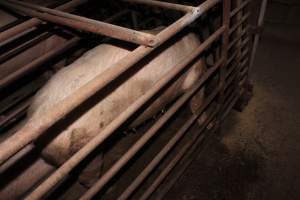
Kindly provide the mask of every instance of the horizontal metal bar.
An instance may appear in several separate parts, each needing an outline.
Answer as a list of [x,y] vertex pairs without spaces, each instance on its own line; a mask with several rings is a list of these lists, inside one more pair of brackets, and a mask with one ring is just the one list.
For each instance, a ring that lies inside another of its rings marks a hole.
[[[32,19],[26,21],[12,28],[0,33],[0,44],[12,37],[16,36],[21,33],[38,25],[42,23],[42,21],[36,18],[32,18]],[[77,6],[87,2],[89,0],[73,0],[69,2],[57,7],[56,9],[59,10],[66,11],[70,12],[72,9],[73,8]]]
[[[156,94],[163,87],[178,73],[183,69],[193,56],[197,55],[201,52],[217,38],[223,33],[225,27],[222,27],[212,35],[209,40],[201,44],[201,46],[195,51],[191,52],[191,56],[185,59],[180,63],[169,73],[159,81],[149,90],[137,100],[107,126],[101,133],[96,136],[90,141],[67,161],[58,169],[43,183],[36,188],[37,189],[26,198],[31,199],[39,199],[61,180],[65,176],[90,153],[117,129],[121,125],[133,114],[144,104]],[[122,64],[131,60],[128,59],[134,59],[131,57],[127,58],[127,55],[124,62],[122,58]],[[148,51],[152,49],[141,46],[137,50],[143,50],[144,53],[144,47]],[[103,79],[100,80],[103,81]]]
[[43,20],[77,29],[95,33],[122,40],[134,43],[148,46],[152,46],[155,42],[155,36],[151,34],[139,31],[137,31],[123,27],[83,17],[53,9],[45,8],[47,7],[38,6],[33,4],[12,0],[7,0],[0,3],[0,5],[15,9],[28,15],[39,18]]
[[[68,96],[55,106],[56,109],[51,109],[47,110],[47,114],[40,118],[40,124],[36,124],[28,122],[17,132],[2,143],[0,145],[0,165],[4,163],[7,159],[19,151],[28,144],[43,134],[46,130],[68,114],[68,113],[74,109],[107,85],[133,66],[135,64],[153,51],[156,48],[152,48],[143,46],[139,46],[139,47],[117,62],[110,67],[104,72],[93,79],[70,95]],[[164,42],[185,27],[177,28],[178,23],[175,22],[163,31],[157,35],[161,38],[160,44]],[[207,2],[216,3],[219,1],[213,0],[207,0],[204,7],[199,6],[202,10],[203,13],[205,9],[209,9],[210,7]],[[72,167],[74,163],[78,164],[75,158],[70,161],[67,168]],[[86,153],[80,153],[84,156],[94,147],[90,147],[84,151]],[[182,21],[183,17],[185,22],[187,14],[177,21]],[[58,172],[57,175],[59,177],[62,172]],[[222,30],[218,31],[224,32],[224,27],[222,27]],[[167,37],[167,33],[170,33],[169,37]],[[173,31],[168,31],[169,28]],[[65,168],[64,171],[68,171]],[[194,18],[195,21],[197,18]]]
[[123,1],[131,3],[142,4],[150,6],[158,7],[163,8],[174,10],[180,11],[183,12],[192,12],[195,7],[186,5],[176,4],[167,2],[152,0],[123,0]]
[[247,20],[251,13],[248,12],[248,13],[244,15],[242,19],[237,23],[229,30],[229,34],[231,34],[240,26]]
[[238,13],[239,12],[251,2],[251,0],[245,0],[242,4],[233,10],[231,11],[230,16],[231,17],[232,17]]
[[[187,155],[189,155],[197,149],[204,138],[205,136],[205,134],[200,134],[202,135],[197,135],[187,142],[173,158],[168,164],[159,174],[152,183],[142,195],[139,199],[140,200],[144,200],[148,199],[157,188],[170,173],[180,160],[181,160]],[[202,132],[204,128],[207,128],[204,125],[199,132]],[[214,114],[209,118],[213,118],[215,114]]]

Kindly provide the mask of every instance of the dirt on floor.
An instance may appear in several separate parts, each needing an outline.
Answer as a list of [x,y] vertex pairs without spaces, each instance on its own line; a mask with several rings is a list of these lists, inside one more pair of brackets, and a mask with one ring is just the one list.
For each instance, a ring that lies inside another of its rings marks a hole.
[[241,113],[234,111],[228,116],[222,128],[223,138],[202,151],[174,187],[170,190],[165,199],[180,200],[262,200],[266,199],[281,200],[295,200],[300,199],[300,102],[300,27],[275,24],[267,24],[259,47],[251,76],[254,87],[254,96],[245,110]]

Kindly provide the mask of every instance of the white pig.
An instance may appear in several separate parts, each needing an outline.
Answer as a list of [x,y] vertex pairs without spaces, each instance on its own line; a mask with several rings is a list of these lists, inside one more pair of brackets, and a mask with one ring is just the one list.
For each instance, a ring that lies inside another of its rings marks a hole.
[[[177,64],[199,46],[200,42],[195,34],[189,33],[178,39],[174,44],[162,47],[163,49],[157,56],[150,60],[138,71],[124,82],[69,125],[65,130],[60,133],[51,141],[46,145],[42,152],[42,156],[48,161],[53,164],[59,166],[81,148],[97,134],[101,134],[101,131],[136,100],[147,91],[159,80],[171,70]],[[41,90],[37,94],[33,100],[28,112],[28,121],[39,123],[40,118],[47,114],[47,110],[51,109],[55,109],[55,105],[79,88],[106,70],[119,60],[123,58],[131,52],[120,45],[109,44],[102,44],[87,52],[81,57],[73,63],[57,72]],[[199,78],[203,72],[205,66],[201,59],[182,75],[150,106],[135,120],[132,126],[136,126],[162,109],[168,103],[189,89]],[[101,158],[94,162],[99,166],[93,166],[92,171],[101,167]],[[198,98],[193,100],[194,104],[198,104],[201,99],[198,94]],[[95,177],[95,172],[91,174]]]

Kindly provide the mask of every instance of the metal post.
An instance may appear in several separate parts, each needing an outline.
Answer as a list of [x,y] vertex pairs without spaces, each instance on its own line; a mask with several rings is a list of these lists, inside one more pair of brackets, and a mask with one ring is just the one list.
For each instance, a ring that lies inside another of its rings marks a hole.
[[[257,33],[255,35],[252,51],[250,57],[251,55],[250,59],[250,63],[248,73],[250,74],[252,70],[255,57],[256,52],[258,45],[260,37],[260,35],[261,34]],[[263,0],[261,6],[259,15],[258,24],[257,26],[260,27],[262,27],[264,22],[265,14],[267,7],[268,0]]]

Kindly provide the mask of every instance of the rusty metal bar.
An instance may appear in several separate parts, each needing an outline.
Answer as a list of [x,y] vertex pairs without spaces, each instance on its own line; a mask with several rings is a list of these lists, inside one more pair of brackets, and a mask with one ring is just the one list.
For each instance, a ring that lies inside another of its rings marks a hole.
[[174,23],[172,27],[169,27],[160,32],[158,36],[156,38],[157,45],[159,45],[168,38],[169,35],[180,31],[185,27],[193,22],[201,16],[201,15],[214,6],[221,1],[219,0],[208,0],[203,3],[195,8],[193,12],[185,14],[185,15]]
[[245,0],[242,4],[233,10],[231,11],[230,16],[231,17],[232,17],[238,13],[239,12],[251,2],[251,0]]
[[232,48],[241,38],[242,37],[247,33],[248,29],[249,28],[245,28],[240,35],[235,38],[235,39],[231,41],[229,45],[228,50]]
[[234,26],[229,30],[229,34],[231,34],[241,25],[247,20],[250,15],[250,13],[245,14],[242,19],[242,21],[241,19],[238,23],[234,24],[236,25]]
[[[199,145],[203,140],[205,136],[205,134],[200,134],[202,135],[198,135],[186,143],[181,149],[173,158],[169,163],[160,173],[155,179],[153,183],[147,189],[142,195],[139,199],[140,200],[144,200],[148,199],[157,188],[170,173],[172,170],[177,164],[179,162],[186,156],[188,156],[192,154],[199,146]],[[199,132],[202,132],[205,127],[206,129],[206,126],[203,126]],[[214,119],[213,118],[215,114],[213,114],[210,118]]]
[[176,4],[167,2],[152,0],[123,0],[123,1],[131,3],[142,4],[150,6],[159,7],[168,9],[175,10],[183,12],[192,12],[195,7],[186,5]]
[[[7,170],[9,168],[13,165],[21,158],[29,152],[34,148],[34,144],[29,144],[31,145],[28,145],[12,157],[6,162],[2,165],[0,167],[0,174]],[[33,66],[40,62],[40,58],[42,59],[45,56],[42,56],[36,60],[29,64],[24,67],[25,69],[22,68],[22,70],[20,70],[13,74],[13,76],[9,76],[3,80],[7,80],[6,81],[0,80],[0,89],[11,82],[15,80],[20,76],[25,75],[22,73],[28,73],[28,71],[24,70],[26,69],[30,70],[35,67]],[[2,119],[1,117],[0,123],[0,127],[2,126],[13,118],[17,116],[21,112],[25,111],[29,106],[30,104],[30,100],[27,100],[26,102],[21,105],[18,109],[9,114],[9,116],[4,115],[6,116]],[[77,44],[77,39],[79,43],[79,38],[75,37],[74,38],[65,43],[64,44],[63,46],[59,47],[56,49],[54,49],[46,54],[45,55],[47,55],[48,59],[51,59],[51,55],[50,57],[51,52],[56,55],[60,54],[62,49],[65,49],[62,51],[64,51],[70,48],[66,46],[73,46]],[[127,14],[130,11],[126,10],[125,10],[112,16],[105,20],[107,22],[111,22],[115,20],[123,15]],[[66,49],[63,48],[68,48]]]
[[211,36],[210,40],[205,41],[196,51],[191,52],[190,56],[185,59],[180,63],[169,73],[159,81],[146,93],[142,96],[129,107],[113,121],[99,134],[95,137],[86,145],[80,150],[76,153],[67,161],[52,175],[33,192],[30,198],[37,199],[47,192],[51,187],[55,186],[58,182],[61,179],[69,173],[74,167],[100,144],[109,136],[123,123],[144,104],[163,87],[177,74],[191,61],[192,57],[194,58],[218,37],[219,37],[225,29],[222,27]]
[[[33,18],[20,24],[12,28],[0,33],[0,43],[1,43],[10,38],[16,36],[21,33],[38,25],[42,23],[42,21],[36,18]],[[69,2],[57,7],[56,9],[59,10],[66,11],[70,12],[72,9],[73,8],[77,6],[87,2],[89,0],[73,0]]]
[[[222,62],[222,59],[220,59],[211,70],[202,76],[198,82],[194,85],[192,89],[187,92],[173,104],[171,108],[144,134],[110,169],[79,199],[86,200],[90,199],[100,190],[134,155],[149,141],[166,122],[184,105],[184,103],[188,101],[199,89],[203,84],[210,76],[214,72],[218,69]],[[219,91],[218,87],[210,96],[204,106],[206,107],[213,99]]]
[[[46,115],[44,115],[39,125],[28,122],[25,126],[4,142],[0,144],[0,165],[4,163],[7,159],[16,153],[20,150],[25,146],[37,138],[41,135],[50,127],[65,116],[74,109],[86,100],[93,95],[130,68],[139,61],[152,52],[155,49],[153,48],[142,46],[140,46],[124,58],[117,62],[103,73],[97,76],[92,80],[77,90],[71,95],[67,97],[58,104],[55,109],[48,110]],[[172,37],[174,35],[184,27],[188,25],[187,23],[182,25],[182,27],[178,28],[177,25],[179,25],[175,22],[163,31],[157,35],[158,38],[162,38],[161,43],[167,40],[166,33],[170,33],[169,37]],[[206,11],[219,1],[215,0],[207,0],[205,6],[201,7],[201,5],[197,8],[201,8],[202,14]],[[77,158],[73,158],[72,162],[76,162]],[[185,18],[188,14],[187,14],[180,19]],[[190,20],[191,24],[194,21]],[[195,21],[198,18],[194,18]],[[170,28],[173,31],[169,31]],[[87,154],[89,153],[87,150]]]
[[[80,40],[80,38],[76,37],[74,37],[60,46],[48,52],[30,63],[29,63],[20,69],[16,71],[4,78],[5,79],[0,80],[0,90],[15,81],[22,76],[23,76],[41,65],[50,59],[70,49],[78,44]],[[111,22],[117,19],[123,15],[128,14],[130,10],[125,10],[112,16],[105,20],[105,22]]]
[[[228,63],[228,55],[229,35],[230,18],[229,13],[230,15],[231,0],[223,0],[222,5],[222,11],[223,9],[222,16],[222,24],[225,28],[225,30],[222,37],[222,43],[221,52],[222,56],[224,59],[219,74],[219,82],[218,84],[220,88],[220,92],[218,96],[218,103],[219,105],[223,105],[224,101],[224,89],[226,74],[226,70]],[[221,113],[218,113],[218,118],[220,117]]]
[[95,33],[122,40],[142,45],[149,46],[153,46],[155,43],[155,36],[149,33],[142,32],[111,24],[91,19],[84,17],[71,14],[57,10],[44,7],[28,3],[12,0],[7,0],[0,3],[2,5],[19,11],[34,17],[37,17],[43,20],[62,25],[77,29]]

